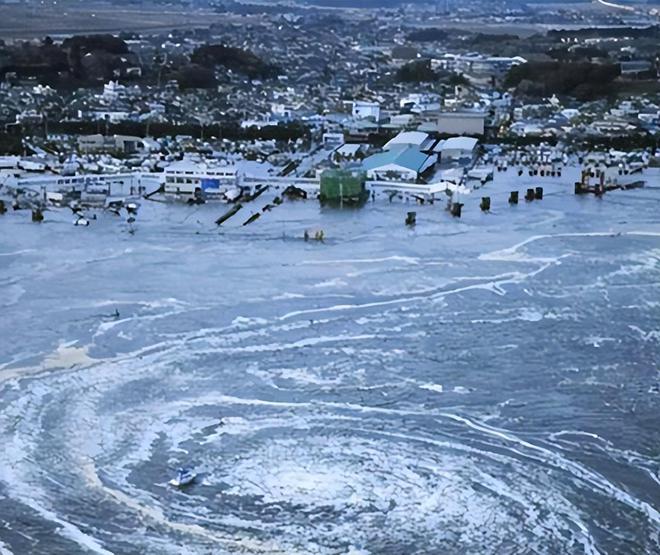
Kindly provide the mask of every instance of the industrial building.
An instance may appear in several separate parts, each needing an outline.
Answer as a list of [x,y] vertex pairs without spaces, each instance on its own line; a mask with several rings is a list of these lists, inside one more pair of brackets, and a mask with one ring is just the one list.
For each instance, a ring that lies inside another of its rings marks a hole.
[[430,152],[436,140],[432,138],[426,133],[418,131],[406,131],[398,134],[385,144],[383,148],[385,151],[402,145],[406,146],[415,147],[420,151],[425,152]]
[[485,131],[485,121],[486,117],[484,113],[479,111],[457,111],[455,112],[443,112],[438,115],[437,120],[437,132],[443,135],[464,135],[483,136]]
[[439,154],[441,162],[461,160],[472,160],[477,156],[478,139],[471,137],[454,137],[440,141],[433,150]]
[[418,146],[413,146],[402,144],[393,145],[383,152],[372,155],[363,161],[362,167],[370,179],[385,180],[399,179],[410,181],[415,181],[434,167],[437,159],[437,154],[428,154],[420,151]]

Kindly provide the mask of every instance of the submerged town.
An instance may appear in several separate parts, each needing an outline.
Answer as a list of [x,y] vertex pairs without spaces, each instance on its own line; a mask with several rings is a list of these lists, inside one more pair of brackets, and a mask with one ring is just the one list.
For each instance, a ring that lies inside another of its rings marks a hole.
[[[151,30],[144,12],[131,31],[132,2],[118,3],[126,30],[114,34],[95,30],[94,23],[108,17],[113,7],[102,3],[89,17],[90,33],[66,33],[70,19],[82,18],[75,2],[41,2],[39,10],[56,11],[53,33],[27,37],[18,29],[7,30],[0,46],[0,211],[27,209],[36,222],[55,217],[58,207],[74,207],[75,223],[90,224],[85,209],[114,209],[132,203],[134,218],[138,200],[163,200],[197,204],[216,201],[240,205],[267,198],[260,211],[270,210],[287,198],[312,199],[337,206],[361,206],[370,198],[421,203],[439,201],[455,216],[461,216],[462,197],[478,198],[482,210],[490,209],[489,183],[506,181],[510,203],[542,197],[543,183],[561,184],[570,194],[645,186],[645,169],[660,165],[657,149],[660,131],[660,12],[651,5],[622,6],[601,2],[552,5],[499,2],[484,12],[482,3],[443,2],[399,4],[373,9],[305,3],[267,4],[231,1],[149,3],[146,11],[187,14],[191,21],[170,21],[171,28]],[[1,2],[3,10],[29,10],[32,3]],[[234,207],[220,223],[224,223],[239,210]]]
[[647,555],[660,550],[660,0],[142,0],[0,0],[0,555],[514,555]]

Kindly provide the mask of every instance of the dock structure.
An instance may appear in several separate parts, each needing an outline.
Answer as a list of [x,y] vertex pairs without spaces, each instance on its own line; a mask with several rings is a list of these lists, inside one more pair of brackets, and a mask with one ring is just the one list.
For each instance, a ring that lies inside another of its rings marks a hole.
[[99,174],[85,174],[73,176],[47,175],[26,176],[5,181],[4,185],[9,189],[29,191],[36,196],[42,197],[43,201],[56,200],[55,192],[66,190],[83,192],[96,191],[99,196],[107,197],[118,196],[140,196],[145,189],[158,182],[158,174],[135,173]]
[[[27,176],[13,179],[5,184],[9,187],[30,190],[36,193],[54,192],[62,189],[81,190],[96,186],[107,189],[108,196],[119,195],[139,195],[159,187],[163,174],[155,172],[131,172],[133,173],[101,174],[85,174],[73,176],[47,175]],[[420,196],[431,200],[437,194],[457,188],[453,182],[445,181],[425,184],[401,181],[367,180],[364,185],[370,193],[391,192]],[[239,177],[238,182],[243,188],[254,189],[266,185],[274,186],[275,189],[285,188],[292,185],[306,191],[312,199],[320,193],[320,178],[308,178],[292,176],[260,176],[244,175]]]
[[366,181],[367,188],[373,191],[388,191],[406,193],[417,195],[422,195],[432,199],[436,193],[437,194],[456,188],[454,183],[446,181],[440,181],[435,183],[423,184],[405,182],[385,181]]

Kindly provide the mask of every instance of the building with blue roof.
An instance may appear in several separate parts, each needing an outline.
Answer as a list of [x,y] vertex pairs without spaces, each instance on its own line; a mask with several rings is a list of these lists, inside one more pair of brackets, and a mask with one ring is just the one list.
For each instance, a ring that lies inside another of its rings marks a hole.
[[423,174],[434,166],[437,160],[437,154],[426,154],[420,151],[418,146],[402,144],[398,145],[394,144],[386,151],[372,155],[364,160],[361,168],[366,172],[369,179],[384,180],[398,180],[415,181]]

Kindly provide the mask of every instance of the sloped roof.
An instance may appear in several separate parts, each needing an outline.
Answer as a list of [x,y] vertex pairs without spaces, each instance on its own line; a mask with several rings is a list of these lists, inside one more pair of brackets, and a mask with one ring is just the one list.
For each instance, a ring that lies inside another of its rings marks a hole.
[[392,165],[396,165],[415,172],[421,173],[433,163],[433,159],[420,151],[417,147],[404,145],[394,145],[388,150],[373,155],[364,160],[362,166],[364,170],[371,171],[383,166]]
[[165,170],[170,172],[174,171],[179,172],[205,172],[207,169],[207,165],[204,163],[198,162],[188,159],[184,159],[179,161],[174,162],[165,168]]
[[435,149],[436,152],[440,152],[448,150],[453,150],[472,151],[478,145],[478,139],[471,137],[460,136],[462,137],[453,137],[440,142]]
[[398,134],[385,144],[384,149],[388,150],[396,145],[414,145],[419,148],[428,138],[428,134],[423,132],[415,131],[406,131]]

